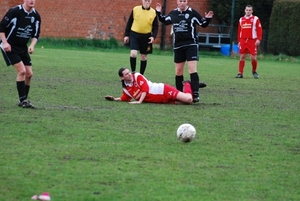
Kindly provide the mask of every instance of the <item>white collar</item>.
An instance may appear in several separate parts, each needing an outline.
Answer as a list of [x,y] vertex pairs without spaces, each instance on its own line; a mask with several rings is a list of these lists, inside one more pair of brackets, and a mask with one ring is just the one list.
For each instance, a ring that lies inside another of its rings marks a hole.
[[187,11],[190,7],[188,5],[184,11],[179,10],[181,9],[177,7],[177,10],[182,13],[183,12]]
[[245,18],[249,19],[250,18],[254,15],[250,14],[252,15],[248,16],[245,15]]
[[130,88],[133,84],[133,80],[132,80],[129,82],[124,81],[125,86],[130,86]]

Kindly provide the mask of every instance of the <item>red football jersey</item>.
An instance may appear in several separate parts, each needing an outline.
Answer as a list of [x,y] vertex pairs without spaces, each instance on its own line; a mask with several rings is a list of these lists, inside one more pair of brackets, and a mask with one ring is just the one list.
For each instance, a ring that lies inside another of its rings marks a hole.
[[121,97],[120,97],[122,101],[129,101],[132,99],[139,100],[142,93],[142,92],[146,92],[147,94],[143,102],[156,103],[174,103],[179,92],[176,88],[172,87],[172,86],[161,83],[155,83],[148,80],[142,75],[139,73],[134,73],[132,77],[133,77],[133,79],[131,83],[125,83],[126,88],[123,88],[123,93]]
[[257,39],[262,40],[262,27],[259,18],[256,16],[252,15],[248,17],[244,16],[240,18],[238,28],[238,40],[240,43],[240,39]]

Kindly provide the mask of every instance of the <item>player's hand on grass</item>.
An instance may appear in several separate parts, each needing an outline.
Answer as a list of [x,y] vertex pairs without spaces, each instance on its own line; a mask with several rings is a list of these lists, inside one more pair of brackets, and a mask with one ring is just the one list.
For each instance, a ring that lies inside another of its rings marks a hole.
[[116,99],[112,96],[108,95],[104,97],[106,98],[105,99],[110,101],[114,101]]

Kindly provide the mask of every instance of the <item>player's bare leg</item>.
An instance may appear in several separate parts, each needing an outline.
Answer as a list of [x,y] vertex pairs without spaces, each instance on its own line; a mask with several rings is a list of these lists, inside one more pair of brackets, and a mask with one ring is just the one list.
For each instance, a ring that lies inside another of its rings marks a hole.
[[22,107],[29,107],[29,104],[31,103],[27,103],[26,86],[25,82],[26,83],[25,79],[26,75],[26,68],[23,63],[21,60],[21,62],[14,64],[14,68],[15,68],[17,72],[16,83],[18,93],[19,97],[19,103],[18,105]]
[[176,99],[182,103],[188,104],[192,104],[193,102],[193,98],[191,94],[187,93],[179,92]]
[[18,82],[19,81],[24,81],[25,83],[26,68],[24,64],[22,63],[24,62],[20,62],[16,64],[14,64],[14,68],[16,69],[17,73],[16,81]]
[[[192,90],[191,86],[191,82],[189,81],[183,81],[183,92],[179,92],[176,98],[181,104],[192,104],[193,100]],[[175,102],[175,103],[179,104],[176,102]]]

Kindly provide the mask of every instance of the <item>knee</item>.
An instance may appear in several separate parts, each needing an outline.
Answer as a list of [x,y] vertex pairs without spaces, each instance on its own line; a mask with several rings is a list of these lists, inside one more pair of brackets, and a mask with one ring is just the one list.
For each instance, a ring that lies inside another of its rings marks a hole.
[[187,94],[186,101],[187,104],[192,104],[193,102],[193,98],[191,94]]
[[147,60],[147,55],[143,54],[140,55],[140,60],[143,61]]
[[187,67],[189,68],[188,69],[190,74],[198,72],[197,71],[197,66],[191,65]]
[[184,69],[181,67],[176,67],[175,72],[176,76],[182,76],[183,74]]
[[26,71],[26,78],[31,79],[33,75],[33,73],[30,69],[30,71]]
[[136,58],[137,56],[137,51],[135,50],[131,50],[130,53],[130,57]]
[[19,76],[23,76],[21,77],[26,76],[26,70],[22,68],[23,69],[18,70],[18,72],[17,72]]
[[31,79],[33,75],[32,71],[31,73],[26,74],[26,78]]

